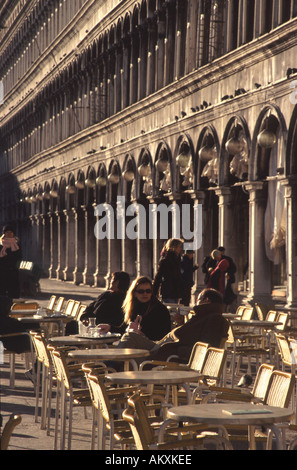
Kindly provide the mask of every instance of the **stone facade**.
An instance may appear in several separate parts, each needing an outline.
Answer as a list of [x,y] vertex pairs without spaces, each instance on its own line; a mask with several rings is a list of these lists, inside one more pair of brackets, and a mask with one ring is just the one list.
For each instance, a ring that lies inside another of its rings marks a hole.
[[[114,270],[127,270],[132,277],[142,274],[153,276],[164,240],[158,235],[156,240],[148,237],[99,239],[93,234],[100,217],[95,207],[106,203],[112,208],[113,226],[119,230],[119,197],[125,197],[126,206],[135,202],[147,208],[151,204],[189,205],[193,214],[195,204],[202,204],[202,244],[195,254],[199,265],[215,246],[223,245],[238,266],[237,281],[248,301],[270,300],[274,290],[282,288],[287,305],[297,305],[296,161],[297,77],[294,66],[297,49],[297,2],[280,0],[121,0],[9,0],[0,8],[0,77],[3,97],[0,108],[0,224],[14,222],[24,250],[24,257],[39,263],[50,277],[99,286],[105,286]],[[203,275],[200,268],[195,276],[197,291],[203,284]],[[176,222],[173,218],[169,223],[168,237],[175,235]],[[125,215],[127,224],[133,216]]]

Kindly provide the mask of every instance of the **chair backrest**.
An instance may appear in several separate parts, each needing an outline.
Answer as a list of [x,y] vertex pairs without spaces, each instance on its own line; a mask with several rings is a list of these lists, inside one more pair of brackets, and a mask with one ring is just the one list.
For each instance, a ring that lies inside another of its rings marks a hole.
[[56,311],[61,312],[65,301],[65,298],[63,297],[59,297],[54,308]]
[[271,376],[267,391],[264,401],[266,405],[285,408],[289,406],[295,384],[295,378],[294,374],[281,371],[277,370],[274,370],[271,375]]
[[40,334],[33,331],[30,332],[34,348],[36,354],[36,358],[48,368],[50,367],[51,363],[51,359],[49,351],[47,347],[47,343],[44,337]]
[[109,397],[105,386],[104,379],[104,375],[100,376],[99,375],[85,374],[86,380],[88,385],[93,406],[97,409],[101,411],[103,417],[108,424],[111,419],[111,413],[112,409]]
[[255,309],[259,320],[266,320],[267,318],[267,314],[269,311],[274,309],[274,306],[260,303],[255,303]]
[[296,365],[296,353],[295,349],[297,349],[291,346],[293,346],[291,341],[285,336],[280,333],[275,333],[275,336],[277,343],[278,348],[283,364],[292,368],[292,365],[295,369]]
[[66,304],[66,306],[64,310],[64,314],[67,315],[71,315],[72,313],[72,312],[74,305],[74,300],[70,299],[69,299]]
[[253,315],[254,308],[252,307],[245,307],[241,316],[241,319],[244,320],[251,320]]
[[149,446],[155,442],[154,432],[150,423],[148,416],[147,410],[145,405],[144,398],[137,392],[128,398],[128,408],[123,411],[122,415],[123,419],[129,423],[133,436],[137,450],[149,450]]
[[266,316],[265,320],[268,321],[275,321],[277,313],[275,310],[269,310]]
[[82,316],[87,306],[83,304],[82,303],[79,307],[76,318],[77,321],[79,321],[81,316]]
[[289,317],[288,313],[282,312],[278,312],[276,316],[276,321],[281,323],[280,325],[276,325],[275,327],[277,330],[284,331],[287,325]]
[[209,347],[207,352],[203,366],[201,372],[205,377],[207,384],[211,385],[218,382],[220,380],[224,367],[226,359],[227,353],[226,349],[222,349],[211,347]]
[[38,302],[17,302],[12,305],[11,310],[31,310],[38,309],[40,306]]
[[192,349],[188,364],[188,367],[199,372],[201,371],[204,363],[207,352],[209,345],[209,344],[201,342],[197,342]]
[[5,425],[2,433],[0,439],[0,447],[1,451],[3,450],[7,450],[8,448],[9,442],[14,429],[17,425],[21,423],[22,419],[21,416],[12,414],[9,418],[9,419]]
[[56,302],[56,296],[54,295],[53,294],[50,298],[47,308],[51,310],[53,310],[55,302]]
[[52,360],[55,370],[56,376],[60,383],[63,383],[66,389],[69,390],[71,389],[71,382],[68,367],[64,353],[60,351],[54,347],[50,345],[48,348],[50,352]]
[[272,373],[274,369],[274,365],[270,364],[262,364],[259,368],[257,374],[254,384],[252,392],[252,395],[256,398],[260,400],[264,400]]
[[81,305],[80,301],[74,301],[73,307],[71,313],[71,317],[72,315],[75,320],[76,320],[80,305]]
[[235,315],[239,316],[241,317],[245,308],[246,308],[245,306],[241,305],[242,306],[238,306],[236,310]]

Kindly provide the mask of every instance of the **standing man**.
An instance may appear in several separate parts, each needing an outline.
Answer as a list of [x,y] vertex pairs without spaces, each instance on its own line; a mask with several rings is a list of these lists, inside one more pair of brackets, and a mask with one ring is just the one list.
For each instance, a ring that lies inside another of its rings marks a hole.
[[186,250],[181,260],[181,273],[184,285],[184,291],[181,303],[186,306],[190,306],[191,295],[191,291],[194,284],[193,276],[194,272],[200,267],[196,264],[194,265],[194,250]]

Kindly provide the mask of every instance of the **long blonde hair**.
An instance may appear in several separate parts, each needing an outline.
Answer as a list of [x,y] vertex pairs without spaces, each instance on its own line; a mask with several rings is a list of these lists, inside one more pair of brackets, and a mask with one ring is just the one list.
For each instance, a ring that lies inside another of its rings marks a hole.
[[171,239],[168,239],[163,248],[162,253],[163,254],[164,254],[169,251],[175,251],[178,247],[183,245],[184,241],[183,239],[173,238],[169,238]]
[[151,288],[152,286],[152,280],[149,278],[145,276],[139,276],[133,281],[128,290],[122,306],[122,308],[124,312],[124,321],[127,325],[130,322],[132,317],[135,301],[134,290],[135,292],[136,288],[143,284],[150,284]]

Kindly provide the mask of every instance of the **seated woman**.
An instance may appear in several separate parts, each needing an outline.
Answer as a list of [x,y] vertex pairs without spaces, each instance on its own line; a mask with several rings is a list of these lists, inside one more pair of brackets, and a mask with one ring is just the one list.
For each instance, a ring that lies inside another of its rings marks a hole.
[[158,341],[171,330],[171,323],[169,311],[152,293],[152,280],[145,276],[140,276],[134,280],[129,289],[123,304],[124,320],[121,326],[117,327],[106,324],[100,324],[101,330],[105,332],[109,331],[114,332],[125,333],[120,342],[120,347],[125,347],[123,344],[124,338],[130,332],[135,330],[143,336],[148,338],[153,341]]

